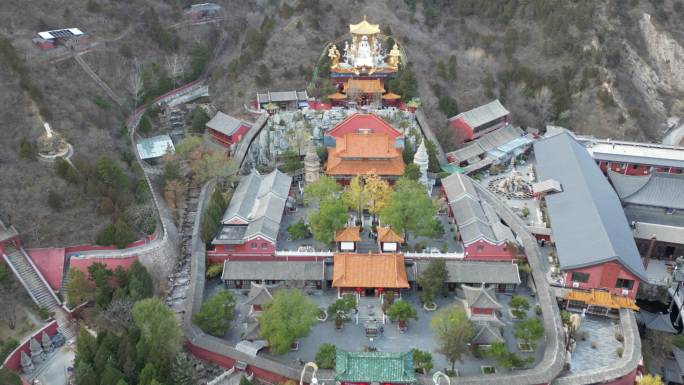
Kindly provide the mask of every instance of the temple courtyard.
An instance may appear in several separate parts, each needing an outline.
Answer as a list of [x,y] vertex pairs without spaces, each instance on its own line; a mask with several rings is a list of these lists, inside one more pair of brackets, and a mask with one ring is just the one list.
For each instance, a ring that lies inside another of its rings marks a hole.
[[[287,229],[301,220],[307,222],[308,215],[318,210],[315,204],[304,205],[298,198],[294,210],[288,208],[283,214],[276,244],[276,251],[297,251],[302,252],[325,251],[335,251],[335,247],[318,242],[311,236],[301,239],[292,239]],[[439,214],[435,217],[441,224],[444,231],[444,236],[426,237],[422,236],[416,237],[412,236],[407,240],[411,248],[403,251],[430,253],[452,253],[463,254],[463,244],[455,239],[456,226],[450,223],[450,219],[446,213]],[[365,213],[362,220],[361,241],[357,244],[358,252],[378,252],[378,244],[370,235],[371,229],[372,215]],[[349,225],[353,226],[356,213],[349,211]],[[431,195],[433,199],[439,197],[439,187],[434,187]]]
[[[374,297],[361,297],[358,305],[358,323],[352,311],[352,319],[343,324],[342,329],[337,330],[332,316],[325,321],[316,323],[307,336],[297,341],[297,348],[283,355],[273,355],[264,350],[258,354],[286,364],[313,361],[321,343],[332,343],[339,349],[350,351],[362,351],[370,349],[385,352],[406,352],[414,348],[430,352],[433,358],[434,370],[443,370],[451,367],[445,357],[437,352],[438,346],[436,337],[430,326],[431,319],[437,313],[425,310],[419,302],[418,293],[411,289],[402,291],[402,299],[408,301],[418,313],[418,320],[409,320],[407,332],[400,332],[396,323],[387,322],[382,325],[382,314],[380,298]],[[527,317],[534,317],[536,302],[534,295],[526,286],[520,285],[514,293],[497,293],[496,300],[503,306],[498,312],[499,319],[503,322],[502,335],[508,350],[517,354],[523,358],[534,357],[533,366],[540,361],[546,344],[543,339],[536,342],[536,350],[531,353],[522,353],[518,347],[519,340],[514,337],[514,326],[516,322],[510,314],[509,302],[513,294],[525,297],[531,305]],[[246,290],[230,289],[236,299],[236,314],[232,328],[223,338],[234,345],[243,339],[245,328],[245,321],[249,319],[249,306],[245,305],[249,298]],[[464,362],[456,362],[456,368],[460,376],[482,375],[481,366],[497,366],[492,359],[475,357],[470,353],[464,357]],[[337,289],[317,290],[306,290],[307,297],[321,308],[326,308],[337,299]],[[384,331],[373,338],[367,337],[364,325],[370,318],[375,318]],[[205,299],[223,288],[223,284],[217,280],[206,281]],[[460,306],[455,298],[455,293],[449,293],[448,297],[441,297],[436,300],[439,308],[447,306]],[[506,372],[511,370],[497,367],[497,372]]]

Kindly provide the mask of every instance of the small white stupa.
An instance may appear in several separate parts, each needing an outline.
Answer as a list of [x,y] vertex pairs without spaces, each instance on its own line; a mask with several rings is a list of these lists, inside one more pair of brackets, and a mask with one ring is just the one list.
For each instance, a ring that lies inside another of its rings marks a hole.
[[425,139],[423,139],[414,156],[413,164],[417,164],[421,172],[421,175],[419,181],[427,187],[428,185],[428,179],[427,174],[429,163],[429,157],[426,148],[425,143]]

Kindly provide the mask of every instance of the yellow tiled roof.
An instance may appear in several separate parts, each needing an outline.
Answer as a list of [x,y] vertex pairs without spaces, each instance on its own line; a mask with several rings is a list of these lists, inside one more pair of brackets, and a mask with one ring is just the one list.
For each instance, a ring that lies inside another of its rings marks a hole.
[[335,235],[335,242],[357,242],[361,240],[360,233],[360,227],[346,227],[337,231]]
[[407,278],[404,263],[404,254],[378,253],[361,254],[351,253],[338,253],[334,255],[333,287],[370,288],[408,288],[409,284]]
[[573,289],[568,292],[563,299],[583,302],[587,304],[609,308],[616,309],[626,308],[638,311],[639,307],[635,303],[635,301],[627,297],[616,296],[607,291],[602,291],[593,289],[590,291],[575,290]]

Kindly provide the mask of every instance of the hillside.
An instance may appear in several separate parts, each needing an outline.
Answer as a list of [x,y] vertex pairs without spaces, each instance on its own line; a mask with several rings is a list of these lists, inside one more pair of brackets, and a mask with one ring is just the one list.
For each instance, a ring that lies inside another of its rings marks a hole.
[[[403,45],[417,79],[421,100],[432,125],[439,130],[446,147],[450,147],[444,111],[455,111],[448,98],[453,98],[461,111],[498,97],[511,110],[518,125],[541,127],[546,121],[566,126],[580,133],[604,137],[657,141],[665,135],[667,118],[681,116],[684,73],[683,30],[677,22],[684,13],[682,1],[660,0],[623,2],[579,0],[572,1],[464,0],[390,0],[356,1],[309,0],[217,1],[228,10],[224,21],[196,26],[183,25],[183,9],[193,2],[185,0],[5,0],[0,8],[0,37],[11,43],[34,89],[41,93],[29,93],[16,68],[7,65],[7,56],[0,57],[0,112],[4,134],[0,143],[0,216],[9,216],[33,247],[93,242],[98,231],[111,222],[117,211],[101,210],[103,196],[59,178],[52,165],[18,156],[22,139],[34,140],[43,133],[38,112],[74,146],[76,160],[92,164],[102,155],[112,158],[129,177],[137,174],[130,164],[130,146],[121,125],[136,105],[174,86],[202,75],[209,77],[212,102],[218,109],[239,114],[257,90],[304,89],[325,44],[346,32],[348,23],[357,22],[363,15],[389,32]],[[31,46],[31,39],[38,30],[76,26],[89,34],[96,46],[81,56],[125,103],[119,107],[69,55],[59,61]],[[57,192],[64,201],[58,211],[47,204],[49,190]],[[134,98],[135,83],[143,87]]]

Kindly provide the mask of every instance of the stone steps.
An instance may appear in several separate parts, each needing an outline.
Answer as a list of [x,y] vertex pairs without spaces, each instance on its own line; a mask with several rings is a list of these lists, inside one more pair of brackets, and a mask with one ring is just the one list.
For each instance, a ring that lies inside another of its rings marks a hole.
[[37,305],[53,311],[61,306],[55,299],[51,290],[41,278],[40,274],[31,264],[28,260],[28,256],[22,248],[11,253],[7,256],[10,264],[11,264],[15,273],[23,284],[26,290],[29,291]]

